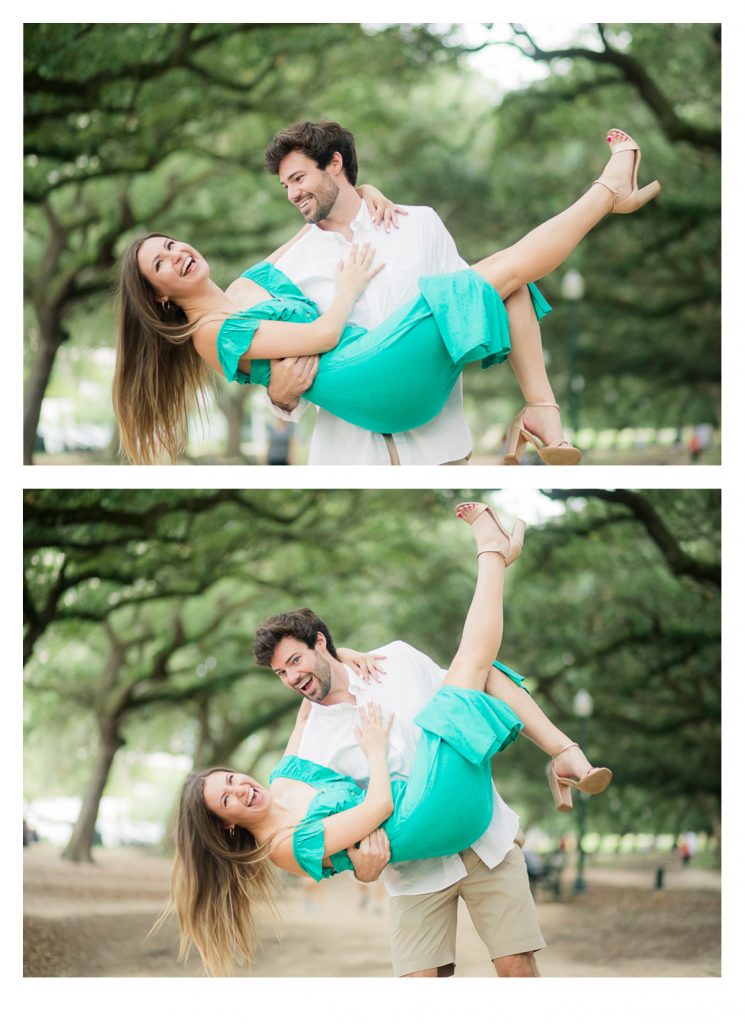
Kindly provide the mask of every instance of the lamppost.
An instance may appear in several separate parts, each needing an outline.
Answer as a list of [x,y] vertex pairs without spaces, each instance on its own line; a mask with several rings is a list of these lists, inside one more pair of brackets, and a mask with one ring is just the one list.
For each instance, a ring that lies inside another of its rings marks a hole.
[[580,404],[581,392],[584,386],[584,379],[579,371],[579,305],[584,296],[585,290],[585,281],[580,272],[575,269],[569,269],[563,276],[561,287],[562,297],[569,302],[570,310],[569,351],[570,403],[569,411],[572,429],[575,434],[579,431],[580,415]]
[[[584,842],[587,794],[580,791],[575,791],[578,798],[578,854],[577,875],[574,885],[574,892],[585,892],[587,887],[584,877],[585,856]],[[575,695],[573,702],[573,711],[578,720],[578,726],[579,746],[584,750],[587,744],[587,723],[593,711],[593,703],[591,695],[585,690],[581,688]]]

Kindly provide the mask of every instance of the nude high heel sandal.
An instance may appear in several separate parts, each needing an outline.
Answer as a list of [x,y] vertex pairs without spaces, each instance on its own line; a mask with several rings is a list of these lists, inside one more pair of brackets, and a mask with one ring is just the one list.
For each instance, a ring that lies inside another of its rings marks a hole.
[[571,791],[573,788],[590,795],[596,795],[606,790],[613,778],[611,770],[605,767],[590,768],[581,778],[559,776],[554,767],[555,757],[572,747],[577,747],[578,743],[570,743],[556,754],[549,764],[548,771],[548,780],[557,810],[562,812],[571,810],[573,806],[572,795]]
[[[656,180],[639,190],[637,186],[637,175],[641,157],[641,151],[639,146],[630,136],[618,129],[610,129],[607,139],[612,154],[627,151],[634,151],[634,161],[632,173],[632,187],[630,192],[624,199],[620,201],[618,189],[610,185],[601,179],[597,179],[594,183],[601,184],[614,195],[614,205],[611,212],[615,214],[628,214],[636,211],[660,193],[662,185]],[[614,142],[612,132],[620,133],[626,137]]]
[[556,465],[573,465],[579,462],[582,456],[582,452],[561,438],[545,443],[525,427],[524,418],[527,409],[533,407],[548,407],[560,410],[557,404],[549,402],[528,402],[512,421],[509,429],[504,460],[504,465],[519,465],[526,443],[530,442],[535,448],[538,455],[545,464]]
[[471,525],[477,517],[484,513],[488,513],[496,525],[502,536],[496,541],[485,543],[477,548],[477,556],[487,552],[495,552],[501,555],[507,567],[515,561],[521,553],[525,529],[525,522],[516,518],[511,535],[509,534],[499,520],[493,509],[485,504],[476,502],[460,503],[455,509],[457,516]]

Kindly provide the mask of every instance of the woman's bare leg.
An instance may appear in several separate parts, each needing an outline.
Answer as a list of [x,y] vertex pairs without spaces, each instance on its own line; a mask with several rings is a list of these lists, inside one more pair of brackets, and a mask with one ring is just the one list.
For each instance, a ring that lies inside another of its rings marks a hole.
[[[499,651],[503,633],[503,597],[506,566],[504,558],[497,552],[484,551],[477,557],[477,582],[467,616],[458,650],[449,668],[443,685],[484,690],[491,696],[504,701],[523,722],[524,734],[550,756],[555,757],[555,768],[560,775],[582,777],[591,766],[579,748],[570,745],[573,741],[554,725],[529,694],[492,664]],[[484,512],[471,523],[478,550],[491,542],[502,543],[504,536],[490,515]]]
[[[444,685],[484,690],[489,671],[501,645],[503,629],[503,592],[506,567],[504,558],[497,552],[481,553],[477,559],[477,578],[475,590],[465,622],[459,647],[445,677]],[[503,536],[489,514],[483,513],[474,520],[472,527],[478,548],[492,540],[501,541]]]
[[592,766],[578,747],[569,746],[573,741],[554,725],[527,691],[516,684],[500,670],[493,666],[489,671],[485,689],[489,695],[506,703],[523,722],[523,734],[551,757],[556,757],[555,766],[559,775],[582,777]]
[[[523,285],[505,299],[504,303],[508,316],[511,347],[509,362],[516,376],[526,403],[555,403],[554,394],[546,371],[540,326],[534,310],[532,299],[527,285]],[[547,442],[564,437],[558,408],[532,406],[525,409],[524,422],[528,430]]]
[[520,287],[545,276],[563,263],[589,231],[613,209],[614,199],[610,187],[615,185],[621,193],[628,192],[634,165],[634,152],[626,151],[612,155],[602,176],[608,187],[594,182],[586,193],[570,207],[534,229],[513,245],[475,264],[472,269],[481,274],[504,299]]

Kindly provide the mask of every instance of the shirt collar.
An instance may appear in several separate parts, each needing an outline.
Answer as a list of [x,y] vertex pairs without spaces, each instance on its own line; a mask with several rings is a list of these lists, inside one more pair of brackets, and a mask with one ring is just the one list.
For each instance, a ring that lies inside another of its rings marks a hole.
[[349,681],[349,692],[355,697],[364,693],[369,685],[347,665],[344,665]]
[[[350,694],[356,699],[366,692],[368,684],[347,665],[343,665],[348,677],[348,685]],[[356,710],[356,704],[351,704],[345,701],[335,704],[330,705],[318,704],[313,704],[312,712],[318,709],[321,713],[328,714],[344,714],[346,709]]]
[[[360,198],[360,204],[356,214],[350,222],[350,228],[354,231],[360,229],[372,227],[372,219],[366,203]],[[322,229],[316,224],[312,224],[312,230],[323,236],[341,235],[341,232]]]
[[367,204],[364,200],[360,199],[360,202],[358,210],[355,216],[350,223],[350,227],[354,230],[356,228],[369,227],[371,224],[371,216]]

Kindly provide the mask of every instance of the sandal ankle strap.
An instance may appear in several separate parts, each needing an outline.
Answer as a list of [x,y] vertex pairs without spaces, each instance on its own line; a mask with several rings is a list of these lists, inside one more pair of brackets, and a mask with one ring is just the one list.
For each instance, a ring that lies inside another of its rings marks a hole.
[[580,748],[578,742],[571,742],[556,753],[556,754],[552,755],[552,761],[561,754],[566,751],[574,747]]
[[611,186],[601,179],[597,179],[592,182],[592,184],[600,184],[609,191],[610,191],[616,202],[618,201],[619,197],[619,190]]

